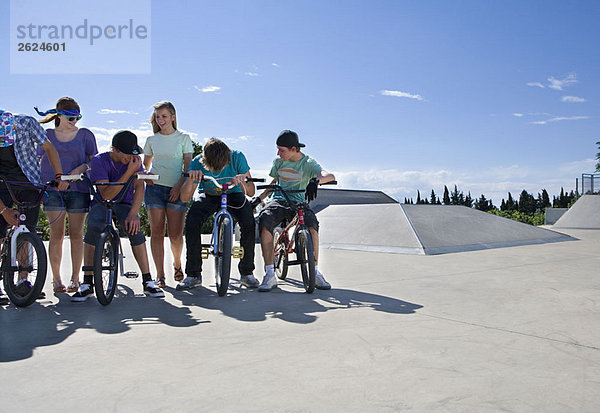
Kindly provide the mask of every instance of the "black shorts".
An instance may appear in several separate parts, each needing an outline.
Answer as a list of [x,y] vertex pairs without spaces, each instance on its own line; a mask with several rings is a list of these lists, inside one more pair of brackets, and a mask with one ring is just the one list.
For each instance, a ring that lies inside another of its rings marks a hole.
[[[269,232],[273,233],[274,230],[281,222],[286,221],[288,222],[293,219],[295,212],[292,208],[285,203],[281,203],[276,200],[269,202],[259,215],[259,227],[265,227]],[[304,210],[304,220],[306,227],[313,228],[317,231],[319,230],[319,223],[314,212],[307,206]]]

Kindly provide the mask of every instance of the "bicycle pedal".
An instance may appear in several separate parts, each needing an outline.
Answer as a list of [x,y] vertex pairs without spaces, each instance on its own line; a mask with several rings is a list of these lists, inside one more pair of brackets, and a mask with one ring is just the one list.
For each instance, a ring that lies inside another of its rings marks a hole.
[[232,254],[233,258],[239,259],[243,258],[244,254],[244,250],[242,246],[234,246],[233,249]]
[[201,258],[204,259],[208,259],[209,255],[209,248],[202,248],[201,253]]
[[138,278],[139,276],[139,274],[137,272],[133,271],[129,271],[122,274],[127,278]]

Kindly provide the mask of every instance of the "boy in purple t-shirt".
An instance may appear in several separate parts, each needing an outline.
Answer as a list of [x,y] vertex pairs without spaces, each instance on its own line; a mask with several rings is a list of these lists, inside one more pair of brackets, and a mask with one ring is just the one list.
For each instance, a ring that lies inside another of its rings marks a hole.
[[[94,156],[90,163],[89,179],[93,182],[125,182],[133,175],[144,171],[141,159],[138,155],[142,153],[142,149],[137,145],[137,136],[129,131],[119,131],[113,137],[111,151]],[[144,196],[144,182],[140,180],[134,180],[121,201],[113,206],[113,211],[125,229],[130,240],[133,253],[142,273],[144,293],[152,297],[164,297],[164,293],[151,278],[144,234],[141,231],[140,219],[138,215]],[[88,267],[93,265],[95,243],[105,225],[106,209],[101,203],[93,202],[88,216],[87,229],[84,239],[84,266]],[[79,289],[72,297],[72,301],[81,302],[93,295],[93,274],[87,270],[84,274],[84,280]],[[119,185],[98,187],[98,192],[103,199],[114,199],[124,187]]]

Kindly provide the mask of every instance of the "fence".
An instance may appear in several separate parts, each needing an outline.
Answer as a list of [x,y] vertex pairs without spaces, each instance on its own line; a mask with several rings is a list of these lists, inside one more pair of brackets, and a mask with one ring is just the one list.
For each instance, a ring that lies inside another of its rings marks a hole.
[[581,194],[594,194],[600,192],[600,174],[587,174],[583,173],[581,177]]

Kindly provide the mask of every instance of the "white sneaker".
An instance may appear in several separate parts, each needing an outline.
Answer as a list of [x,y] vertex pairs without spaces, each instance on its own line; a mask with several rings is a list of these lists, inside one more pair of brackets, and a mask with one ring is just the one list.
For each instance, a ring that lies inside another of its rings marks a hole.
[[315,275],[315,285],[317,289],[326,290],[327,290],[331,289],[331,285],[325,279],[323,275],[319,272],[318,271]]
[[242,275],[241,278],[241,284],[247,287],[248,288],[257,288],[260,284],[258,280],[252,275],[254,274],[250,274],[248,275]]
[[182,290],[191,289],[202,284],[202,279],[201,275],[197,277],[193,277],[189,276],[187,277],[183,280],[178,283],[176,287],[176,290],[180,291]]
[[267,272],[264,277],[262,283],[258,288],[259,293],[260,292],[268,292],[277,287],[277,284],[276,277],[273,271],[272,273]]

